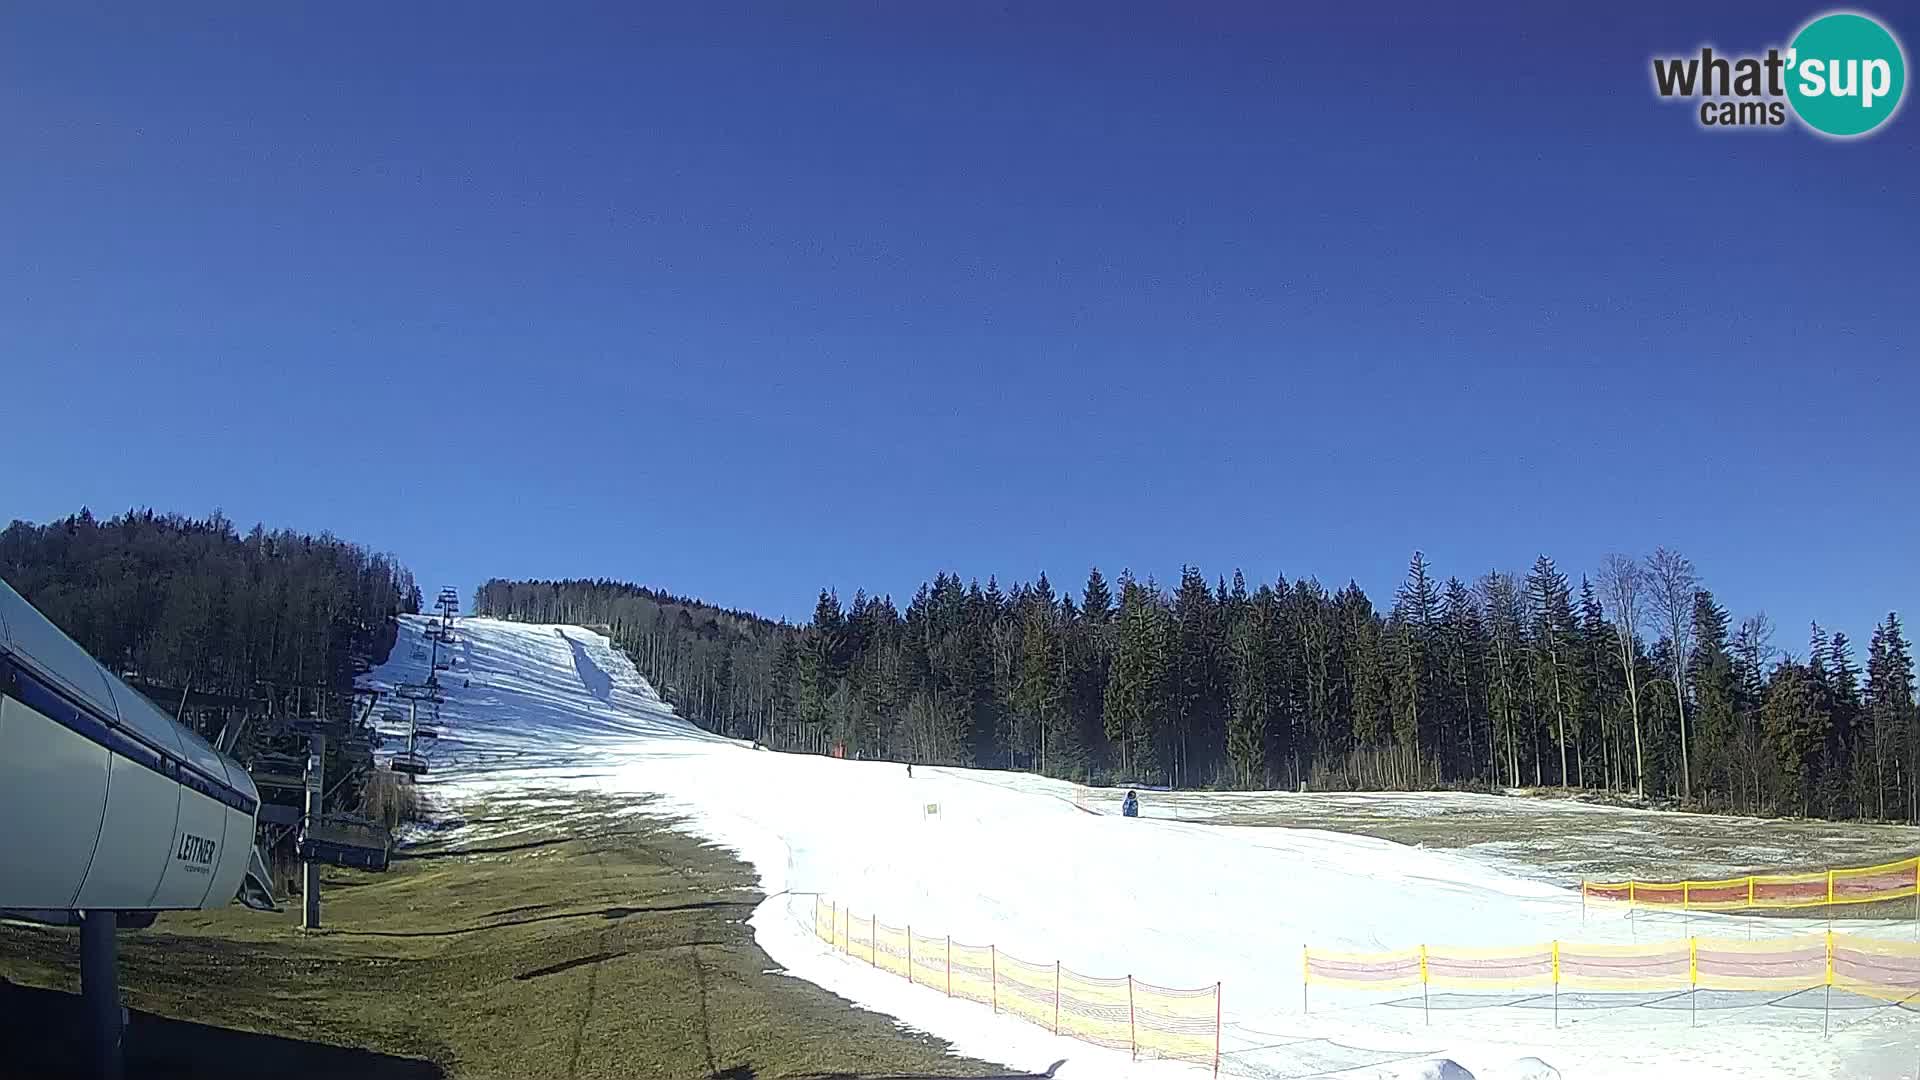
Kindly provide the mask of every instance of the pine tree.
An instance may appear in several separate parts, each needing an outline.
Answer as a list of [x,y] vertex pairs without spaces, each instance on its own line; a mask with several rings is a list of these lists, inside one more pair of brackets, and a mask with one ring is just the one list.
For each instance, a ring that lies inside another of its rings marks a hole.
[[1060,614],[1054,604],[1043,574],[1038,588],[1025,600],[1022,631],[1020,675],[1016,706],[1023,713],[1032,718],[1038,738],[1038,772],[1057,774],[1059,765],[1078,756],[1066,714],[1067,681],[1065,636],[1060,632]]
[[1716,786],[1723,796],[1730,796],[1734,786],[1733,750],[1738,740],[1738,688],[1728,640],[1729,616],[1707,589],[1696,591],[1693,618],[1693,630],[1696,646],[1689,675],[1694,691],[1699,766],[1707,782],[1708,796]]
[[1509,784],[1519,786],[1520,778],[1516,736],[1521,714],[1523,623],[1522,603],[1511,574],[1494,571],[1484,576],[1479,584],[1489,635],[1489,694],[1492,723],[1489,729],[1490,764],[1499,760],[1501,742],[1505,744]]
[[1913,780],[1920,774],[1920,713],[1915,707],[1913,662],[1897,615],[1890,612],[1871,638],[1864,706],[1874,762],[1875,799],[1876,815],[1882,819],[1889,818],[1887,788],[1893,786],[1893,805],[1897,808],[1904,802],[1909,820],[1920,820],[1920,794]]
[[1342,646],[1353,747],[1375,749],[1387,746],[1391,730],[1391,708],[1386,659],[1383,653],[1381,622],[1370,601],[1354,582],[1350,582],[1335,598],[1335,606],[1340,610]]
[[1561,786],[1568,785],[1567,740],[1568,717],[1565,654],[1573,623],[1568,582],[1548,556],[1540,555],[1526,581],[1527,596],[1533,616],[1531,640],[1535,650],[1534,667],[1542,676],[1541,698],[1550,708],[1553,723],[1557,729]]
[[1783,784],[1782,794],[1797,801],[1801,814],[1807,810],[1818,758],[1825,741],[1825,718],[1821,713],[1817,682],[1808,667],[1783,661],[1772,674],[1761,716],[1763,729],[1777,759]]
[[1169,771],[1175,785],[1190,781],[1194,745],[1220,745],[1222,692],[1219,678],[1222,643],[1215,596],[1197,569],[1183,566],[1180,586],[1175,594],[1173,613],[1176,629],[1172,690],[1173,723],[1169,741]]
[[1112,596],[1108,586],[1097,566],[1090,570],[1080,605],[1082,616],[1090,625],[1097,626],[1104,625],[1110,617],[1112,608]]
[[1406,577],[1397,593],[1388,638],[1392,648],[1396,706],[1396,733],[1402,745],[1417,754],[1434,746],[1437,740],[1432,730],[1432,710],[1428,705],[1432,676],[1433,635],[1439,616],[1439,601],[1422,551],[1416,550],[1412,555]]
[[1449,726],[1456,738],[1446,750],[1457,776],[1475,776],[1481,771],[1478,764],[1480,742],[1476,738],[1474,728],[1475,700],[1485,701],[1484,690],[1478,692],[1485,651],[1484,630],[1473,594],[1459,578],[1450,576],[1442,590],[1442,606],[1438,638],[1443,659],[1440,666],[1449,687],[1447,711],[1455,718]]
[[1120,577],[1121,593],[1113,652],[1105,698],[1105,733],[1120,751],[1120,769],[1123,776],[1147,777],[1157,773],[1162,759],[1157,741],[1158,721],[1166,705],[1167,631],[1156,591],[1133,580],[1125,570]]
[[1851,643],[1844,633],[1836,631],[1830,637],[1827,651],[1826,702],[1830,722],[1821,765],[1823,783],[1819,801],[1824,814],[1829,817],[1853,816],[1856,794],[1861,790],[1853,760],[1856,737],[1855,724],[1861,704],[1859,694],[1859,669],[1852,656]]
[[1230,686],[1227,754],[1233,780],[1238,786],[1253,787],[1267,774],[1274,675],[1273,638],[1278,617],[1274,591],[1265,585],[1250,600],[1245,597],[1244,581],[1236,570],[1234,590],[1226,610],[1229,623],[1227,667]]

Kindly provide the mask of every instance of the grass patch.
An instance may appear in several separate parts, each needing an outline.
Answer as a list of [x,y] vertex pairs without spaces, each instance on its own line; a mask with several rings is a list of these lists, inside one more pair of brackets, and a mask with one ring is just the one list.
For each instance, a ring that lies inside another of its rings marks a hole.
[[[1313,828],[1371,836],[1434,849],[1459,850],[1532,876],[1575,887],[1582,880],[1702,880],[1772,873],[1793,873],[1896,861],[1920,854],[1920,827],[1793,819],[1763,819],[1614,807],[1561,798],[1454,793],[1266,793],[1146,792],[1141,797],[1150,814],[1209,824]],[[1119,792],[1097,791],[1093,796],[1102,808],[1119,806]],[[1886,911],[1893,917],[1912,917],[1913,903],[1905,900],[1905,908]]]
[[[300,932],[297,897],[277,916],[234,909],[163,916],[151,930],[121,934],[122,989],[134,1016],[127,1035],[129,1076],[428,1077],[714,1077],[728,1079],[1006,1075],[1006,1069],[951,1055],[947,1044],[860,1009],[811,984],[775,973],[744,922],[759,899],[749,869],[727,854],[619,805],[589,803],[465,850],[439,846],[405,852],[386,875],[329,869],[324,876],[324,931]],[[24,1075],[76,1075],[85,1058],[71,1039],[50,1036],[78,1022],[78,935],[75,931],[0,925],[1,1043]]]

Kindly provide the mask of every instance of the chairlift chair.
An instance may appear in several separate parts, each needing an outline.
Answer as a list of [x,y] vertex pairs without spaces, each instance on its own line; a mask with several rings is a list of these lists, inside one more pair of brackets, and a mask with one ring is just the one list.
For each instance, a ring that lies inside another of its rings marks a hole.
[[389,866],[391,835],[385,827],[354,815],[332,814],[306,824],[297,837],[296,854],[303,860],[372,871],[385,871]]

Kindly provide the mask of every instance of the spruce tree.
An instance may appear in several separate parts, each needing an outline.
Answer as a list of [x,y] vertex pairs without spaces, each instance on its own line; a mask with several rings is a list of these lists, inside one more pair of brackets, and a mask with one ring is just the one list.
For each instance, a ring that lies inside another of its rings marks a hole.
[[1568,581],[1548,556],[1540,555],[1526,580],[1526,592],[1533,619],[1531,629],[1532,644],[1535,651],[1533,667],[1543,680],[1538,695],[1549,708],[1559,750],[1560,780],[1562,786],[1568,785],[1567,734],[1568,722],[1566,652],[1573,625]]

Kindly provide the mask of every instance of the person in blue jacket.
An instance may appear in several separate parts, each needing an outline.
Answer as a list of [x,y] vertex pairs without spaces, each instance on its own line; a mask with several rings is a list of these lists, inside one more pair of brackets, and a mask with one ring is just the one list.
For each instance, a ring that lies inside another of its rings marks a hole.
[[1136,791],[1128,790],[1123,803],[1123,817],[1139,817],[1139,805]]

